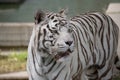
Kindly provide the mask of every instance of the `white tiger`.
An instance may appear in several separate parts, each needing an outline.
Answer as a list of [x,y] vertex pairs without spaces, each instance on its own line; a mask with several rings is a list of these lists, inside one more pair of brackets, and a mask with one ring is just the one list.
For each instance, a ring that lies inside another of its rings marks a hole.
[[110,17],[104,14],[97,12],[91,13],[87,13],[82,15],[76,16],[70,19],[66,15],[64,10],[61,11],[57,13],[52,13],[54,12],[48,13],[43,13],[45,12],[39,10],[36,15],[35,18],[35,27],[34,25],[33,30],[28,49],[27,69],[29,76],[29,80],[112,80],[114,59],[116,55],[116,53],[118,42],[118,36],[119,30],[117,26]]

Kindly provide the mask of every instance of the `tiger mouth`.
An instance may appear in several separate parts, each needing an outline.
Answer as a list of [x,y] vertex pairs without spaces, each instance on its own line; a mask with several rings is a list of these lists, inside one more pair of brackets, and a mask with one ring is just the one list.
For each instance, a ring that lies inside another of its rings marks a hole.
[[69,50],[65,51],[67,52],[58,52],[58,54],[54,56],[55,60],[57,60],[63,57],[66,57],[70,55],[71,51]]

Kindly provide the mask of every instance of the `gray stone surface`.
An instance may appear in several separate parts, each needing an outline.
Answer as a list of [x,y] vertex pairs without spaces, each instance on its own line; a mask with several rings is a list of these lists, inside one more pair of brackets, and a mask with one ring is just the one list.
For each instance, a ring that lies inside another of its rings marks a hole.
[[27,80],[28,78],[27,72],[25,71],[21,71],[23,72],[16,72],[12,73],[2,74],[0,76],[0,80]]
[[110,17],[111,15],[111,17],[116,23],[120,28],[120,3],[112,3],[110,4],[109,5],[109,6],[106,12],[106,15],[107,13]]

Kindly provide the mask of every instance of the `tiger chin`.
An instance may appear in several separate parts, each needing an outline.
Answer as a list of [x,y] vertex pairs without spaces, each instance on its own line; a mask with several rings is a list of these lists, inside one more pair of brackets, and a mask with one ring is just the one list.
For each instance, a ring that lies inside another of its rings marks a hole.
[[38,10],[35,16],[35,26],[33,27],[33,31],[30,40],[28,48],[27,69],[29,76],[29,80],[112,80],[114,63],[115,57],[117,54],[118,39],[119,29],[118,27],[112,19],[108,16],[100,12],[88,13],[80,15],[70,18],[67,17],[66,12],[65,10],[62,10],[56,13],[52,12],[44,12],[40,10]]

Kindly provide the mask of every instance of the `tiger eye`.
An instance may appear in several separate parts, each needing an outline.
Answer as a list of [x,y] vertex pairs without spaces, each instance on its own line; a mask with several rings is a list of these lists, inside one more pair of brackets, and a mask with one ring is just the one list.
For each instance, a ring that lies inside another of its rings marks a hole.
[[48,36],[51,38],[53,38],[53,35]]
[[73,32],[73,31],[70,27],[68,30],[69,33]]
[[57,22],[59,20],[55,20],[52,22]]

